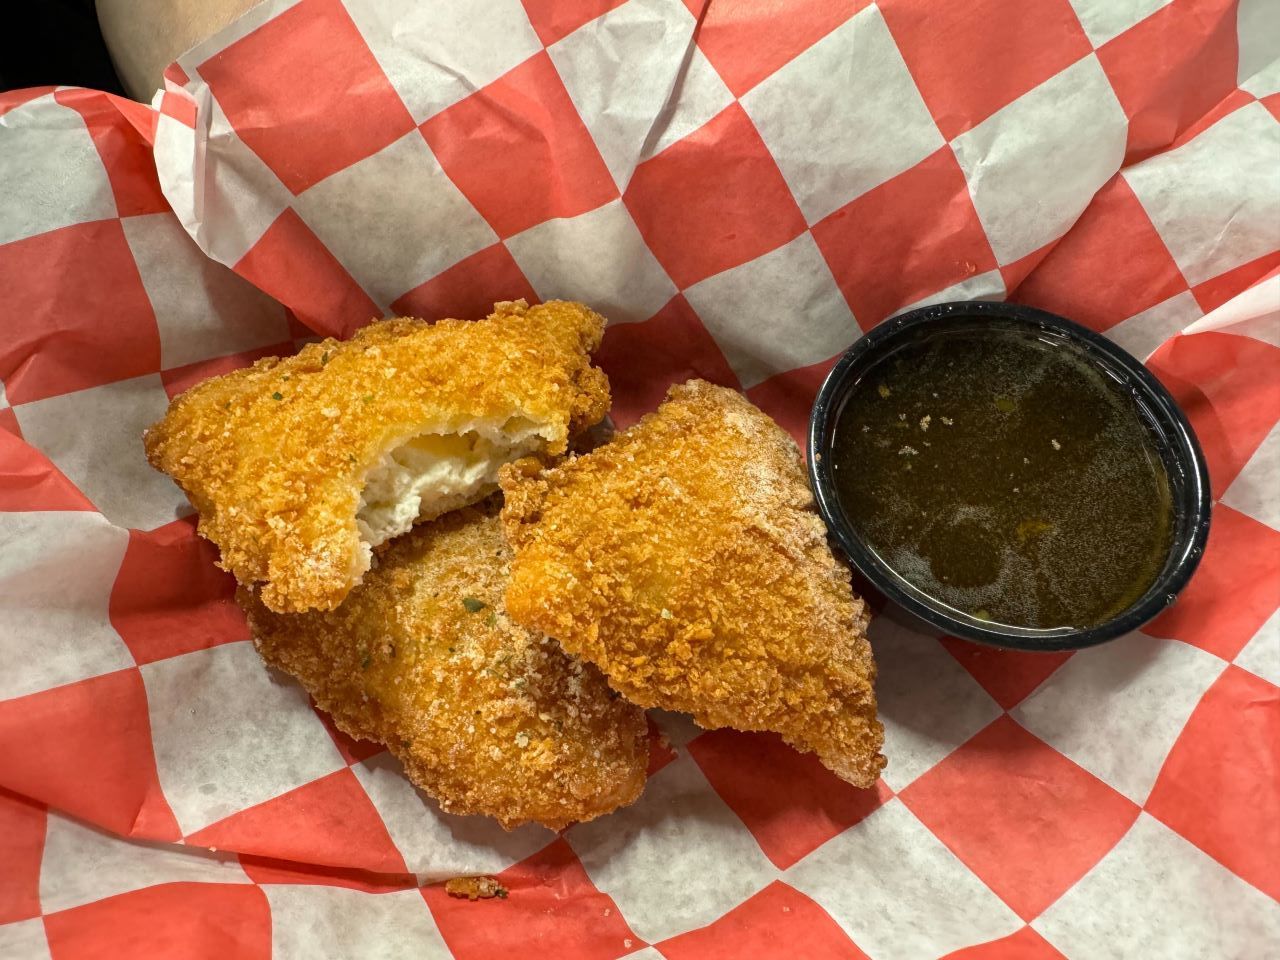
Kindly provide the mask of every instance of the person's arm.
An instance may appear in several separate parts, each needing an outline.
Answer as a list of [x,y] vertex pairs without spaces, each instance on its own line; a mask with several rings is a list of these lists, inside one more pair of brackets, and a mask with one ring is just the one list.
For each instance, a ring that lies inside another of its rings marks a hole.
[[135,99],[149,102],[155,90],[163,85],[162,71],[180,55],[231,22],[260,0],[96,0],[96,7],[103,36],[124,89]]

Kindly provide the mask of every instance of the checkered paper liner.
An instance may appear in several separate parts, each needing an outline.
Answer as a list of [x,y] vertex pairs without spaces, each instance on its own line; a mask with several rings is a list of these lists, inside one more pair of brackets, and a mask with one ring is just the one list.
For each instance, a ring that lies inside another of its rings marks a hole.
[[[152,109],[82,89],[0,94],[0,957],[525,957],[531,949],[564,958],[1263,958],[1280,944],[1280,34],[1280,9],[1267,0],[1010,0],[763,3],[759,0],[492,0],[424,5],[403,0],[272,0],[178,61]],[[875,791],[855,791],[773,737],[696,729],[683,717],[657,714],[652,780],[636,806],[561,834],[448,816],[413,790],[385,751],[341,736],[292,683],[265,670],[180,491],[144,463],[139,435],[177,393],[201,379],[388,313],[478,316],[493,298],[583,298],[612,319],[601,353],[623,426],[657,403],[668,384],[696,375],[739,388],[799,437],[816,386],[842,349],[888,315],[939,298],[1010,298],[1073,316],[1143,357],[1190,414],[1210,462],[1216,508],[1203,565],[1179,602],[1139,632],[1091,651],[1041,656],[995,651],[928,634],[890,610],[872,624],[889,766]],[[457,902],[433,882],[460,873],[497,874],[512,891],[504,902]]]

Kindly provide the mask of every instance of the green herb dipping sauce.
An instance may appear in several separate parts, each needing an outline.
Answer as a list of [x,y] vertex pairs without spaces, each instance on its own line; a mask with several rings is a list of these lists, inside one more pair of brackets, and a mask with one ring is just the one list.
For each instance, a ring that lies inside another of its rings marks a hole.
[[839,415],[831,454],[837,497],[861,538],[903,579],[931,597],[974,617],[1021,628],[1094,627],[1126,609],[1157,579],[1170,547],[1173,522],[1170,486],[1164,465],[1130,398],[1081,348],[1051,335],[987,326],[942,329],[894,351],[860,380]]

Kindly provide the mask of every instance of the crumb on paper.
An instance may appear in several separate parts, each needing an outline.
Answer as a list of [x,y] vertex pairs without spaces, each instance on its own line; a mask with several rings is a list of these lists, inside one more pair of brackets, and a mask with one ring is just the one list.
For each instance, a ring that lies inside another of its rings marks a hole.
[[473,877],[456,877],[445,882],[445,889],[447,894],[454,897],[463,898],[473,901],[480,899],[507,898],[509,891],[499,881],[492,877],[483,876]]

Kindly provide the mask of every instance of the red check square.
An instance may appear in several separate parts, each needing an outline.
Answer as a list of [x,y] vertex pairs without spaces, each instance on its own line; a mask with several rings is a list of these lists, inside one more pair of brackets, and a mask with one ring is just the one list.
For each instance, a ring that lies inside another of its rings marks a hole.
[[239,137],[272,169],[286,187],[296,194],[390,144],[414,128],[413,119],[382,70],[340,0],[302,0],[204,62],[198,68]]
[[863,819],[893,795],[881,781],[871,790],[861,790],[845,783],[824,767],[813,754],[801,753],[787,746],[777,735],[718,730],[701,735],[688,744],[688,749],[714,789],[742,820],[764,852],[779,869],[786,869],[827,841]]
[[679,287],[685,288],[709,276],[744,263],[790,241],[805,230],[805,220],[775,162],[746,113],[735,103],[702,127],[637,168],[623,198],[649,248]]
[[1233,659],[1280,606],[1280,532],[1220,502],[1215,504],[1205,553],[1195,574],[1174,605],[1142,628],[1152,636],[1182,640],[1226,659]]
[[735,96],[740,96],[870,4],[870,0],[836,3],[825,0],[801,0],[788,3],[784,15],[773,0],[717,0],[708,4],[698,35],[698,45]]
[[861,328],[866,331],[899,308],[915,302],[974,275],[995,269],[997,263],[970,197],[967,181],[950,147],[944,146],[914,167],[857,198],[815,225],[811,231]]
[[1025,920],[1033,919],[1092,868],[1120,840],[1139,815],[1138,806],[1022,728],[1007,715],[1001,717],[901,792],[900,799],[948,848]]
[[468,257],[399,297],[391,306],[395,314],[433,320],[443,318],[477,319],[488,315],[496,301],[525,299],[531,303],[539,301],[536,293],[508,250],[499,242]]
[[1276,791],[1275,771],[1280,768],[1280,688],[1238,667],[1229,666],[1201,700],[1174,746],[1147,801],[1146,810],[1184,836],[1223,865],[1280,901],[1280,792]]
[[235,272],[292,309],[296,316],[318,333],[343,337],[382,315],[382,311],[292,209],[283,211],[263,235],[234,267]]
[[383,874],[406,873],[406,865],[371,800],[349,766],[216,822],[186,837],[188,844],[298,862],[352,867]]
[[1147,364],[1174,396],[1191,421],[1208,463],[1214,497],[1221,497],[1280,419],[1280,348],[1248,336],[1212,331],[1170,339],[1147,360]]
[[161,789],[157,775],[145,689],[139,671],[131,668],[0,702],[0,756],[4,757],[6,785],[27,796],[37,797],[57,809],[124,835],[173,840],[181,836],[178,826]]
[[426,121],[420,129],[445,172],[502,239],[553,218],[571,217],[591,210],[618,196],[614,181],[545,50],[470,96]]
[[1270,254],[1265,255],[1203,282],[1192,288],[1192,292],[1200,308],[1206,313],[1210,312],[1256,284],[1280,271],[1280,249]]
[[1231,0],[1206,0],[1196,3],[1178,1],[1165,6],[1098,49],[1098,58],[1129,121],[1126,166],[1164,148],[1236,89],[1238,54],[1236,3]]
[[1102,188],[1075,224],[1017,289],[1017,301],[1065,315],[1100,333],[1186,289],[1187,284],[1154,225],[1126,180],[1117,175]]
[[662,941],[657,948],[667,960],[737,960],[744,957],[753,960],[789,960],[802,957],[806,960],[867,960],[866,955],[849,938],[835,921],[813,900],[781,881],[774,882],[708,926]]
[[[911,74],[940,131],[948,140],[971,128],[1092,51],[1092,46],[1068,0],[970,0],[964,3],[937,3],[930,0],[882,0],[880,8]],[[992,63],[991,50],[1017,51]]]
[[0,512],[51,511],[63,510],[90,511],[96,510],[90,500],[41,452],[24,441],[12,410],[0,410]]
[[0,860],[5,866],[0,872],[0,925],[38,916],[41,912],[39,892],[41,864],[46,832],[47,811],[43,805],[20,795],[0,788]]
[[509,891],[507,898],[473,902],[448,896],[440,884],[421,890],[447,946],[457,960],[528,960],[531,944],[537,944],[539,953],[557,960],[613,960],[645,945],[629,928],[611,898],[597,890],[568,844],[560,838],[536,854],[498,874],[497,878]]
[[182,883],[163,884],[108,898],[44,917],[44,923],[52,960],[103,960],[114,956],[134,960],[169,960],[179,954],[187,960],[271,960],[271,917],[267,898],[258,886],[242,884]]
[[[160,341],[156,318],[119,220],[111,219],[73,225],[6,244],[0,250],[0,290],[4,290],[5,331],[0,340],[0,370],[9,403],[14,405],[154,372],[160,367]],[[90,307],[109,295],[111,307],[107,317]]]
[[133,530],[112,591],[109,610],[111,623],[139,664],[145,663],[249,637],[249,628],[234,600],[235,578],[216,567],[217,548],[197,535],[194,518],[179,520],[149,532]]
[[948,954],[941,960],[1067,960],[1064,956],[1029,926],[1024,928],[1007,937],[966,948]]
[[618,324],[608,327],[595,359],[609,377],[613,403],[610,414],[618,429],[626,428],[661,403],[670,385],[697,378],[738,389],[738,382],[715,341],[682,296],[677,296],[652,318],[642,323]]

